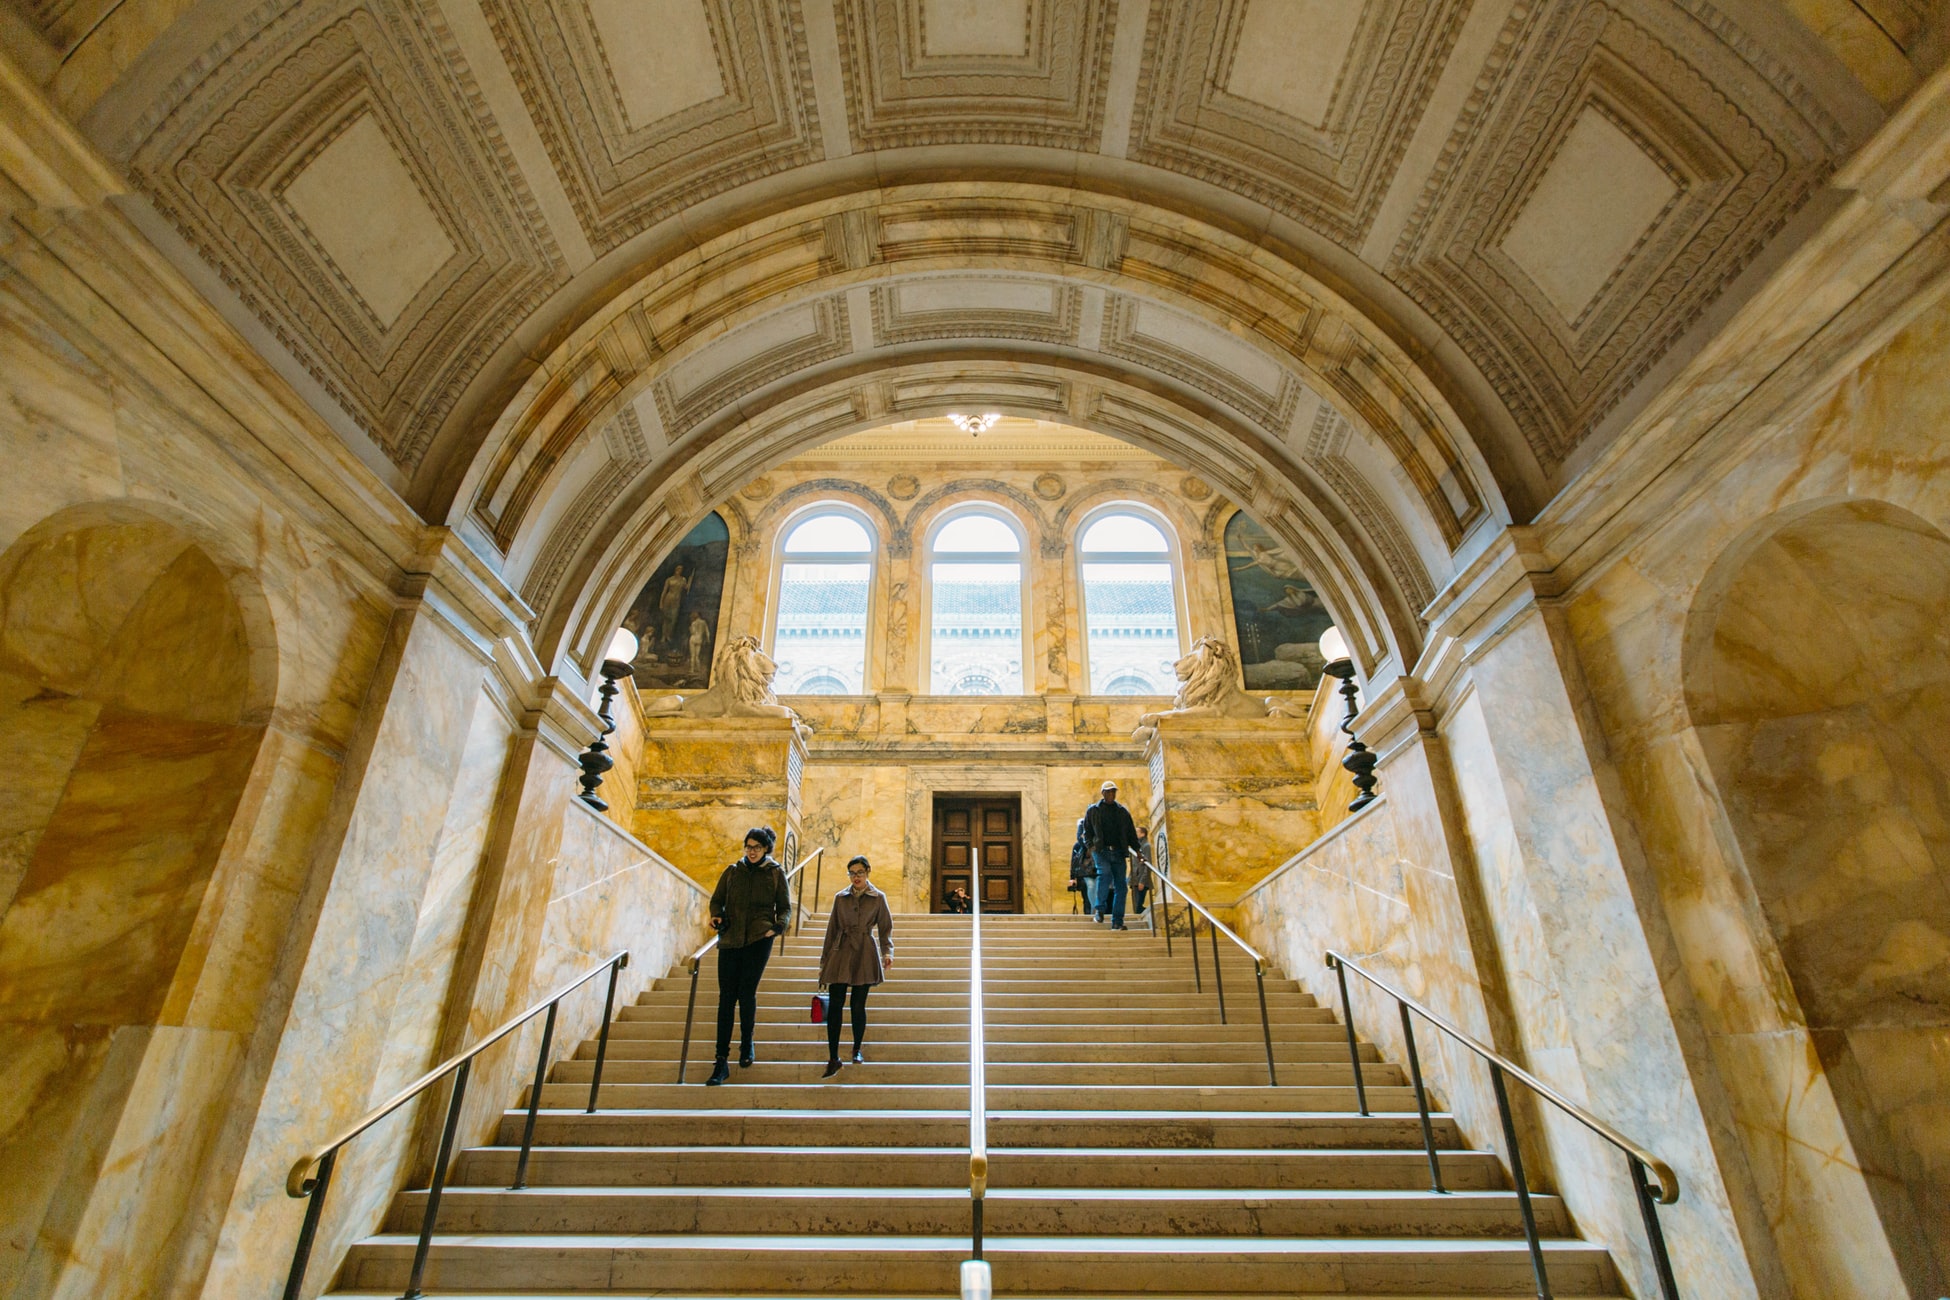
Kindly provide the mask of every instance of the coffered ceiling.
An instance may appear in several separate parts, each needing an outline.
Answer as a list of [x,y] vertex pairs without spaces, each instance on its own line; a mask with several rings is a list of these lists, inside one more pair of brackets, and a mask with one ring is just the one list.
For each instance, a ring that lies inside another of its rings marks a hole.
[[[428,513],[445,514],[508,401],[556,344],[605,311],[620,286],[740,225],[829,198],[832,220],[779,226],[738,262],[747,307],[861,260],[948,257],[980,270],[979,282],[915,281],[803,301],[716,356],[739,385],[855,351],[971,337],[1032,350],[1085,336],[1094,354],[1216,391],[1283,437],[1310,389],[1216,335],[1192,349],[1138,296],[1080,297],[1091,272],[1121,270],[1116,224],[1047,227],[1074,281],[1002,276],[1026,239],[1008,189],[1019,181],[1109,196],[1225,229],[1331,286],[1427,372],[1511,501],[1541,501],[1586,444],[1641,402],[1688,337],[1745,293],[1741,276],[1798,237],[1795,216],[1935,57],[1935,4],[1914,0],[1084,0],[2,0],[14,12],[2,35],[151,204],[159,240],[220,284],[274,362],[321,391],[372,461]],[[866,211],[856,197],[902,183],[986,180],[1010,239],[985,246],[979,224],[935,248]],[[725,381],[676,365],[652,386],[649,403],[668,438],[718,407]],[[652,330],[612,344],[644,355],[612,359],[631,372],[671,345]],[[681,304],[660,328],[684,333]]]

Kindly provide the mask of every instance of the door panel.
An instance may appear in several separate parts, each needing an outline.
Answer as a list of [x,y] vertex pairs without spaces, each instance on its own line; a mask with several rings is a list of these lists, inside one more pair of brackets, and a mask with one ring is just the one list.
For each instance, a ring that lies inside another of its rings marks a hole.
[[1022,910],[1020,819],[1020,796],[935,796],[933,862],[930,910],[944,911],[947,891],[958,887],[966,890],[972,899],[979,899],[985,912],[1012,913]]

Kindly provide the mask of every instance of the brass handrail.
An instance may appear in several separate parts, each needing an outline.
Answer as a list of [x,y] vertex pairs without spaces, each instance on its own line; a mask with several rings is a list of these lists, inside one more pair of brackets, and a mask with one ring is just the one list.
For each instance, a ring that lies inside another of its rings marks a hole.
[[1253,961],[1261,1022],[1270,1086],[1277,1086],[1277,1072],[1265,991],[1265,958],[1167,875],[1153,867],[1153,878],[1164,883],[1157,903],[1165,909],[1165,929],[1169,959],[1170,923],[1169,896],[1173,891],[1194,912],[1188,922],[1188,934],[1196,989],[1202,993],[1202,977],[1200,973],[1196,930],[1198,917],[1203,916],[1207,922],[1211,943],[1216,995],[1222,1024],[1228,1024],[1217,936],[1222,933]]
[[983,986],[981,903],[976,899],[971,922],[969,1061],[970,1097],[969,1128],[969,1169],[972,1223],[972,1260],[981,1261],[983,1238],[983,1209],[988,1177],[988,1155],[986,1130],[985,1017]]
[[[1410,1014],[1414,1012],[1488,1063],[1540,1298],[1549,1296],[1550,1290],[1503,1077],[1511,1076],[1625,1154],[1664,1300],[1678,1300],[1678,1292],[1654,1202],[1669,1205],[1679,1200],[1680,1182],[1670,1166],[1614,1127],[1423,1004],[1368,971],[1339,952],[1328,949],[1324,958],[1338,981],[1359,1108],[1364,1116],[1369,1114],[1345,973],[1351,971],[1396,1001],[1418,1104],[1434,1192],[1444,1193]],[[1656,1196],[1644,1177],[1648,1170],[1658,1182]]]
[[559,1003],[565,997],[607,970],[610,976],[588,1109],[595,1112],[603,1067],[618,973],[628,965],[629,953],[623,950],[519,1013],[471,1047],[434,1067],[325,1143],[311,1149],[291,1166],[286,1185],[288,1197],[310,1200],[285,1291],[286,1300],[294,1300],[299,1294],[336,1157],[343,1147],[451,1073],[455,1076],[443,1135],[432,1174],[427,1209],[407,1294],[417,1297],[471,1064],[475,1058],[544,1010],[548,1012],[530,1105],[516,1187],[525,1169]]
[[[682,1084],[687,1067],[690,1042],[693,1026],[699,974],[703,957],[719,944],[721,934],[714,935],[687,958],[690,969],[690,984],[684,1031],[676,1082]],[[786,873],[789,898],[791,881],[810,863],[823,860],[824,846],[820,846],[807,855]],[[796,930],[800,907],[798,899],[793,899],[791,929]],[[784,951],[784,935],[780,935],[780,950]]]

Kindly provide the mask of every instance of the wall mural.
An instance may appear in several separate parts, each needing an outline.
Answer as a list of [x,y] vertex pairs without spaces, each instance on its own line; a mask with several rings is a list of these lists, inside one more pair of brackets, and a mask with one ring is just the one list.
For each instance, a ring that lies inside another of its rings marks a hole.
[[1293,558],[1262,528],[1242,511],[1233,515],[1224,532],[1228,572],[1244,681],[1247,689],[1294,691],[1313,689],[1319,681],[1324,660],[1318,649],[1319,636],[1334,620]]
[[640,691],[706,689],[717,644],[719,615],[729,544],[728,528],[721,516],[713,512],[697,525],[664,560],[634,600],[622,624],[639,638],[639,652],[632,663],[633,679]]

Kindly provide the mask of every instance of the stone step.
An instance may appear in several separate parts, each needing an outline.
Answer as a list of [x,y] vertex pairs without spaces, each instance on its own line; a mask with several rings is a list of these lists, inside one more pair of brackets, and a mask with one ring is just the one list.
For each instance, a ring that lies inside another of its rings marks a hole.
[[[1015,1025],[1058,1024],[1075,1026],[1087,1022],[1084,1017],[1113,1017],[1130,1025],[1169,1025],[1185,1023],[1218,1023],[1217,1009],[1209,1004],[1191,1008],[1152,1005],[1123,1008],[1101,1006],[986,1007],[985,1026],[992,1032]],[[879,1024],[967,1024],[969,1019],[965,1000],[960,1006],[915,1006],[901,1001],[876,999],[870,1003],[870,1015]],[[758,1000],[759,1023],[809,1024],[809,995],[761,995]],[[1324,1008],[1269,1006],[1268,1019],[1277,1032],[1284,1025],[1336,1024],[1334,1013]],[[618,1014],[622,1021],[657,1021],[683,1023],[687,1004],[675,999],[651,1005],[624,1006]],[[1242,1024],[1257,1020],[1257,1008],[1229,1002],[1229,1020]],[[715,1001],[700,998],[695,1016],[715,1021]]]
[[[708,1059],[687,1075],[688,1083],[602,1083],[598,1109],[735,1108],[874,1109],[966,1109],[967,1086],[858,1083],[829,1087],[743,1082],[753,1072],[733,1065],[733,1082],[715,1089],[700,1086],[710,1066]],[[1351,1083],[1345,1086],[1189,1086],[1140,1085],[1120,1089],[1114,1098],[1105,1098],[1103,1087],[1047,1084],[990,1086],[987,1093],[989,1110],[1091,1110],[1112,1099],[1121,1108],[1170,1112],[1239,1111],[1354,1112],[1357,1100]],[[1370,1109],[1394,1112],[1416,1110],[1412,1089],[1400,1086],[1369,1086],[1366,1091]],[[588,1084],[544,1084],[541,1105],[551,1108],[587,1105]],[[516,1105],[526,1105],[526,1087]]]
[[[1263,1032],[1255,1014],[1248,1020],[1234,1019],[1230,1022],[1165,1022],[1094,1024],[1080,1018],[1041,1020],[1037,1023],[986,1024],[986,1039],[991,1043],[1051,1044],[1081,1041],[1102,1046],[1181,1044],[1263,1044]],[[967,1045],[967,1022],[884,1021],[876,1007],[870,1007],[870,1024],[874,1042],[956,1042]],[[613,1023],[610,1034],[612,1048],[621,1041],[681,1043],[683,1016],[663,1017],[629,1017]],[[1333,1043],[1345,1046],[1345,1030],[1324,1011],[1301,1021],[1283,1021],[1275,1033],[1276,1049],[1284,1043]],[[800,1015],[759,1017],[756,1041],[801,1041],[802,1032],[813,1029],[802,1007]],[[701,1011],[693,1024],[693,1035],[714,1033],[715,1006]],[[577,1055],[595,1055],[595,1039],[577,1048]]]
[[[1108,973],[1098,978],[1084,978],[1068,972],[1053,970],[1011,977],[984,971],[984,1001],[1015,994],[1095,999],[1108,993],[1149,998],[1159,996],[1210,997],[1216,995],[1207,971],[1207,988],[1198,990],[1188,970],[1182,976],[1175,972]],[[887,982],[875,988],[874,997],[897,993],[947,994],[966,1000],[970,985],[966,969],[957,974],[945,969],[916,969],[898,960]],[[818,967],[809,964],[803,971],[781,970],[768,963],[761,990],[777,983],[818,986]],[[688,995],[691,980],[687,976],[659,978],[635,1000],[640,1003],[662,994]],[[1311,1005],[1315,1000],[1296,981],[1269,977],[1263,982],[1269,999],[1277,995],[1303,998]],[[715,996],[718,986],[714,973],[701,975],[698,984],[700,995],[708,988]],[[1254,996],[1255,983],[1249,973],[1239,986]]]
[[[538,1112],[535,1143],[552,1147],[750,1146],[853,1147],[893,1146],[966,1148],[968,1125],[964,1091],[962,1106],[931,1111],[737,1106],[730,1104],[744,1089],[685,1086],[683,1098],[727,1096],[724,1106],[584,1112],[586,1089],[575,1107]],[[1198,1114],[1102,1109],[993,1112],[988,1121],[989,1142],[997,1148],[1073,1150],[1088,1148],[1176,1152],[1326,1150],[1422,1151],[1422,1137],[1416,1113],[1212,1111]],[[1438,1112],[1430,1120],[1439,1149],[1462,1149],[1460,1131],[1450,1116]],[[527,1112],[505,1111],[495,1137],[499,1146],[519,1145]]]
[[[1264,1064],[1265,1046],[1256,1036],[1237,1042],[1127,1042],[1117,1043],[1027,1042],[987,1040],[985,1059],[988,1063],[1071,1062],[1159,1062]],[[967,1035],[886,1041],[870,1014],[868,1041],[875,1062],[967,1062]],[[790,1036],[756,1039],[760,1060],[822,1062],[827,1058],[823,1027],[806,1024]],[[633,1060],[676,1062],[680,1053],[681,1037],[627,1038],[612,1034],[608,1046],[608,1061]],[[1339,1034],[1310,1042],[1274,1042],[1275,1062],[1347,1062],[1347,1049]],[[572,1059],[593,1061],[599,1044],[593,1038],[578,1045]],[[1380,1061],[1379,1052],[1372,1044],[1359,1045],[1364,1062]],[[850,1046],[850,1022],[842,1045]]]
[[[424,1285],[429,1292],[531,1288],[603,1291],[636,1288],[725,1291],[762,1288],[800,1293],[867,1295],[899,1290],[955,1295],[970,1243],[967,1235],[919,1236],[623,1235],[483,1234],[436,1238]],[[1523,1294],[1532,1284],[1529,1256],[1523,1240],[1300,1237],[1246,1241],[1221,1237],[988,1237],[983,1255],[1011,1287],[1069,1295],[1166,1289],[1192,1294],[1343,1294],[1354,1289],[1394,1295],[1449,1289],[1467,1294]],[[383,1233],[351,1248],[340,1277],[350,1287],[403,1287],[416,1245],[411,1235]],[[1548,1270],[1563,1289],[1605,1293],[1616,1285],[1606,1253],[1583,1242],[1550,1238],[1544,1248]]]
[[[1212,1150],[1102,1147],[1042,1148],[991,1148],[990,1188],[1164,1188],[1230,1190],[1243,1197],[1256,1188],[1427,1191],[1431,1182],[1423,1150],[1271,1149]],[[833,1146],[543,1146],[532,1149],[526,1180],[534,1186],[729,1186],[842,1186],[869,1168],[876,1183],[896,1187],[957,1188],[968,1175],[966,1147]],[[1449,1150],[1438,1154],[1446,1187],[1457,1192],[1502,1189],[1506,1183],[1500,1166],[1491,1153]],[[509,1186],[520,1154],[515,1146],[492,1146],[466,1150],[455,1166],[453,1184],[483,1187]]]
[[[1215,993],[1198,994],[1188,989],[1152,992],[1114,990],[1090,992],[1048,991],[1026,987],[1014,990],[985,990],[983,1007],[993,1017],[1015,1010],[1063,1009],[1072,1013],[1083,1008],[1102,1011],[1148,1009],[1171,1010],[1186,1014],[1216,1014]],[[874,988],[869,1006],[966,1010],[970,1002],[966,989],[954,992],[908,987],[896,982]],[[760,1007],[805,1006],[817,986],[810,980],[795,990],[781,981],[765,980],[757,994]],[[647,990],[634,1004],[637,1008],[682,1007],[688,1001],[688,986]],[[1268,990],[1268,1010],[1318,1007],[1314,999],[1304,992]],[[1235,1000],[1230,990],[1228,1011],[1251,1004],[1256,1011],[1257,999],[1249,984]],[[717,989],[713,988],[711,1002],[715,1006]]]
[[[1154,1085],[1184,1087],[1265,1085],[1268,1079],[1263,1058],[1256,1063],[1156,1063],[1136,1061],[1011,1063],[990,1060],[985,1073],[990,1088],[1018,1085],[1056,1085],[1121,1088]],[[968,1064],[884,1061],[871,1041],[866,1045],[867,1063],[855,1067],[849,1060],[839,1075],[823,1079],[826,1057],[822,1040],[814,1059],[769,1059],[762,1051],[749,1071],[737,1066],[741,1083],[818,1085],[825,1088],[863,1084],[969,1084]],[[1289,1062],[1279,1073],[1281,1085],[1340,1085],[1352,1088],[1352,1071],[1344,1056],[1337,1062]],[[675,1063],[611,1059],[605,1061],[604,1085],[674,1082]],[[558,1063],[549,1074],[548,1084],[589,1084],[594,1074],[594,1060],[573,1059]],[[1364,1080],[1369,1087],[1407,1084],[1406,1076],[1393,1064],[1379,1063],[1364,1068]],[[841,1052],[850,1052],[850,1041],[842,1041]]]
[[[1507,1191],[1373,1191],[1285,1189],[1250,1186],[1209,1190],[1081,1187],[1064,1189],[993,1188],[986,1197],[985,1232],[1001,1236],[1179,1236],[1252,1239],[1274,1237],[1516,1237],[1524,1231],[1515,1194]],[[967,1186],[620,1187],[594,1185],[510,1190],[502,1187],[448,1186],[441,1201],[437,1233],[738,1234],[761,1224],[767,1234],[950,1235],[967,1229],[971,1204]],[[398,1197],[383,1232],[417,1233],[425,1217],[427,1194],[422,1189]],[[1569,1227],[1560,1199],[1538,1194],[1531,1200],[1540,1234],[1561,1238]]]

